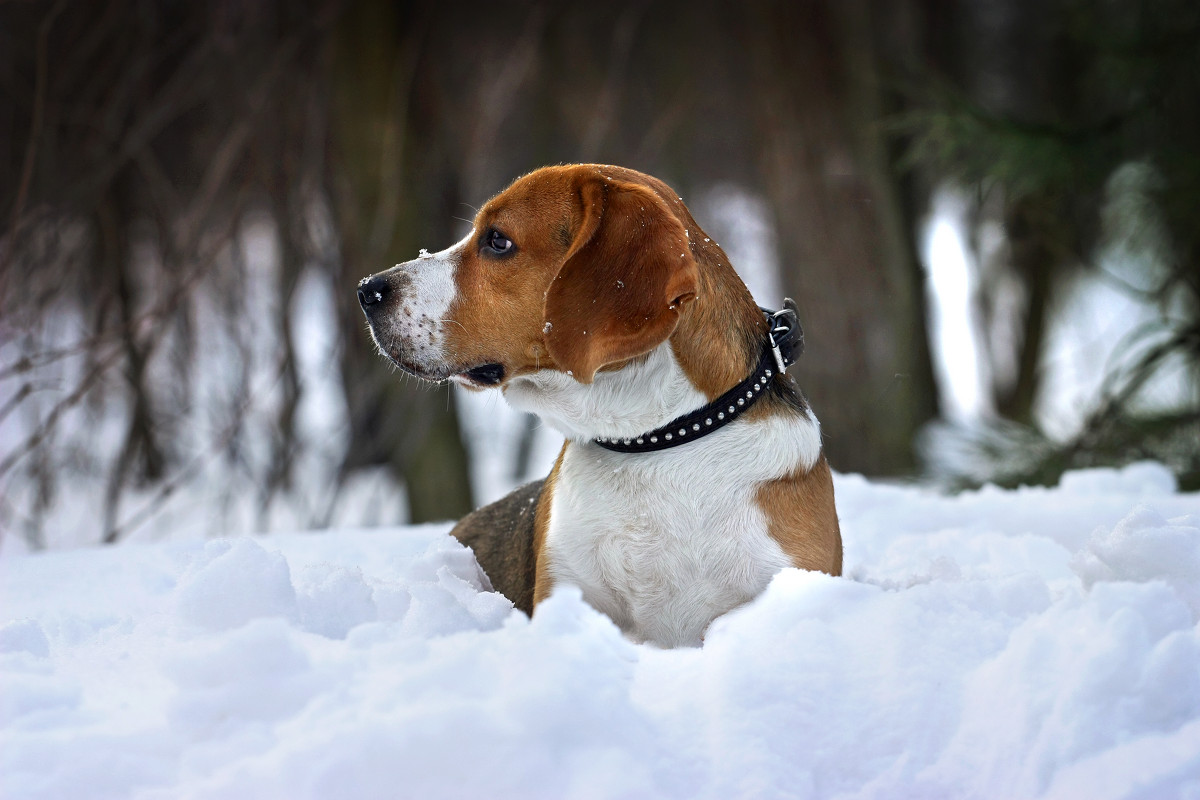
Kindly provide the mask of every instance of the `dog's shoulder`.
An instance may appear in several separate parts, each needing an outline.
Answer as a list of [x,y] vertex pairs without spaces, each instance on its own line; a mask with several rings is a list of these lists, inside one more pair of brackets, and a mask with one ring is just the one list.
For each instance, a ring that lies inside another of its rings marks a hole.
[[479,563],[492,582],[494,590],[511,600],[517,608],[528,614],[532,613],[536,563],[535,540],[535,519],[545,480],[538,480],[522,486],[503,498],[477,510],[462,519],[451,532],[454,537],[472,549]]

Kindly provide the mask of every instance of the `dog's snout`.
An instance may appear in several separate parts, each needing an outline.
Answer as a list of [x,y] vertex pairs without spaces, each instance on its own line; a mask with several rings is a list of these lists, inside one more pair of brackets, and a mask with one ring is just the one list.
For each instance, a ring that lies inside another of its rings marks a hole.
[[388,292],[388,284],[380,275],[361,279],[358,285],[357,293],[360,304],[364,309],[383,301]]

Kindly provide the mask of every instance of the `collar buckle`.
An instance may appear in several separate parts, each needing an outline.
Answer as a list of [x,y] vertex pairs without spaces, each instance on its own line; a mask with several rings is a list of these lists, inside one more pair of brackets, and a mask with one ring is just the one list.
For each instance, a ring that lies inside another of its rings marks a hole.
[[780,372],[786,372],[787,367],[796,363],[804,348],[804,338],[798,315],[798,310],[794,301],[790,298],[785,298],[783,307],[776,311],[760,307],[766,318],[768,325],[768,342],[777,367]]
[[778,324],[781,318],[788,314],[787,308],[769,314],[769,323],[768,338],[775,361],[780,373],[786,373],[787,365],[780,349],[776,334],[786,335],[790,328],[787,324]]

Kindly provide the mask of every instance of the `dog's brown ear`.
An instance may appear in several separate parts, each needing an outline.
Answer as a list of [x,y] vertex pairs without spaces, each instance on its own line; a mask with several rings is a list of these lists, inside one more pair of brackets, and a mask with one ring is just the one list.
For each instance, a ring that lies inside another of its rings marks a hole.
[[565,261],[546,293],[544,310],[546,347],[557,365],[583,383],[590,383],[599,367],[648,352],[669,337],[677,325],[681,306],[697,297],[698,272],[684,227],[655,192],[640,184],[611,180],[597,174],[584,177],[578,187],[582,214]]

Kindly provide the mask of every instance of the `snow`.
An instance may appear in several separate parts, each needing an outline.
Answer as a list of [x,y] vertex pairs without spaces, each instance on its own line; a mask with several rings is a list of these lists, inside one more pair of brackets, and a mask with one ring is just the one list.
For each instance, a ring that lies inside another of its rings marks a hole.
[[701,649],[663,650],[632,644],[567,586],[559,589],[530,620],[493,592],[469,553],[447,535],[447,525],[292,534],[76,550],[0,559],[0,768],[4,798],[78,798],[801,797],[1200,798],[1200,498],[1177,493],[1169,472],[1154,463],[1125,468],[1069,473],[1057,488],[995,489],[946,496],[925,488],[873,483],[855,475],[835,478],[846,547],[846,577],[784,570],[758,600],[715,621]]

